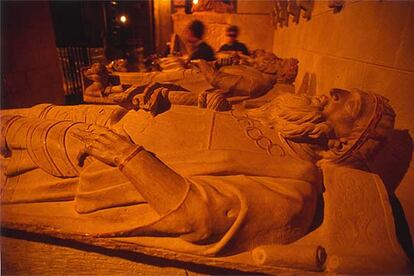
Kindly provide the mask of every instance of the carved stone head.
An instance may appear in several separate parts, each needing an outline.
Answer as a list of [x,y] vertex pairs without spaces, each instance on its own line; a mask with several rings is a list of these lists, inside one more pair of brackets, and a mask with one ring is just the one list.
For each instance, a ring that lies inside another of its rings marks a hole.
[[84,74],[86,78],[87,78],[95,82],[96,83],[101,83],[104,85],[108,83],[109,76],[109,72],[108,71],[104,65],[99,63],[95,63],[87,70],[86,70]]
[[338,163],[351,163],[355,164],[370,159],[376,151],[387,139],[389,133],[393,130],[395,114],[387,99],[376,94],[354,89],[350,91],[339,89],[332,89],[329,95],[311,97],[292,94],[282,94],[266,105],[250,112],[251,116],[279,132],[282,137],[294,143],[307,144],[318,157],[323,160]]
[[328,144],[329,148],[328,154],[324,155],[324,158],[335,163],[353,163],[366,160],[371,159],[378,149],[387,139],[390,133],[394,128],[395,116],[395,112],[389,104],[387,99],[377,94],[366,92],[356,89],[350,91],[339,89],[332,89],[326,103],[323,112],[326,118],[327,123],[331,126],[332,130],[329,136],[329,140]]

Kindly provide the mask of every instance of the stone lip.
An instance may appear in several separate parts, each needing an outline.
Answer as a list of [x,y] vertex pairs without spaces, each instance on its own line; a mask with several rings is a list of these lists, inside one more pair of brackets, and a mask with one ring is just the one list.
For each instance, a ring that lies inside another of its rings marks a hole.
[[226,257],[205,257],[192,254],[182,253],[164,249],[144,246],[136,243],[133,238],[98,238],[77,234],[71,234],[63,233],[53,227],[26,224],[2,221],[2,233],[6,233],[6,236],[14,236],[24,233],[40,235],[35,238],[50,237],[59,239],[51,243],[58,243],[64,240],[74,242],[95,246],[105,249],[126,251],[143,254],[148,256],[183,262],[184,263],[192,263],[214,267],[253,273],[261,273],[274,275],[279,274],[301,274],[306,273],[307,275],[318,274],[320,273],[305,270],[271,266],[260,266],[254,265],[249,252]]

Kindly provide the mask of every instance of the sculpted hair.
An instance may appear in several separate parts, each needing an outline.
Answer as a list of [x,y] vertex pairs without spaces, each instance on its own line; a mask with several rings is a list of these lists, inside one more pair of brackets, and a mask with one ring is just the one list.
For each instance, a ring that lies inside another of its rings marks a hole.
[[292,140],[316,139],[320,138],[326,134],[331,130],[330,126],[326,123],[324,116],[322,112],[325,102],[324,98],[298,96],[294,94],[287,93],[279,96],[267,104],[259,108],[249,111],[249,116],[272,128],[277,128],[280,133],[284,138]]
[[334,129],[326,120],[323,110],[326,104],[327,99],[325,96],[315,97],[306,97],[288,93],[280,95],[272,101],[259,108],[248,111],[249,116],[265,125],[272,128],[276,128],[283,137],[294,142],[304,142],[319,146],[313,148],[324,161],[349,165],[358,166],[363,162],[370,160],[377,152],[380,147],[388,140],[388,136],[394,130],[395,113],[387,99],[379,95],[355,89],[349,92],[352,93],[352,99],[345,104],[344,109],[350,119],[352,119],[352,128],[348,136],[339,138],[332,134]]

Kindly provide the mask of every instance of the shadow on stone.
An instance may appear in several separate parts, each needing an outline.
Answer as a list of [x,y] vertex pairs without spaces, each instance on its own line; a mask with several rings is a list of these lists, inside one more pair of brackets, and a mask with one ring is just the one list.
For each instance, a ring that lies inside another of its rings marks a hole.
[[2,236],[25,240],[45,243],[57,246],[67,247],[79,250],[92,252],[112,257],[119,257],[127,260],[144,264],[162,267],[174,267],[179,268],[196,273],[212,275],[263,275],[256,273],[249,273],[240,271],[214,267],[204,265],[165,259],[146,255],[134,252],[104,248],[97,246],[82,243],[71,240],[67,240],[61,239],[39,234],[29,233],[24,231],[7,229],[2,227],[1,232]]
[[394,130],[391,135],[388,143],[378,154],[374,161],[370,164],[370,168],[372,171],[380,176],[384,183],[388,192],[390,193],[394,192],[400,183],[407,171],[412,157],[413,147],[413,141],[408,131],[409,130]]
[[[389,194],[389,197],[395,221],[397,234],[399,240],[406,254],[413,260],[413,250],[412,239],[404,211],[398,199],[394,193],[408,170],[412,157],[413,147],[413,140],[408,130],[394,130],[387,145],[379,152],[377,158],[370,165],[371,170],[379,175],[383,181]],[[414,183],[410,183],[410,184],[414,190]]]

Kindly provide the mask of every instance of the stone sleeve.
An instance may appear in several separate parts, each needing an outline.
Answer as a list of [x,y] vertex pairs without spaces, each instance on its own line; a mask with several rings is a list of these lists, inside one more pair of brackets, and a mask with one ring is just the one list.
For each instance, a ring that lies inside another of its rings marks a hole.
[[214,186],[202,184],[195,182],[190,178],[180,176],[153,155],[145,151],[142,151],[121,168],[122,173],[127,177],[149,204],[161,217],[160,221],[154,225],[152,231],[167,234],[178,234],[185,240],[196,243],[209,241],[221,238],[229,229],[237,218],[240,208],[240,203],[237,195],[226,189],[218,189]]
[[144,197],[149,204],[161,216],[156,222],[135,232],[136,235],[153,235],[180,236],[183,240],[196,244],[210,247],[201,254],[216,254],[232,239],[232,250],[238,251],[249,250],[255,247],[269,243],[289,243],[303,236],[308,230],[314,216],[316,201],[316,191],[311,183],[301,180],[267,177],[239,175],[205,175],[184,177],[177,174],[150,153],[142,151],[121,169],[124,174]]

